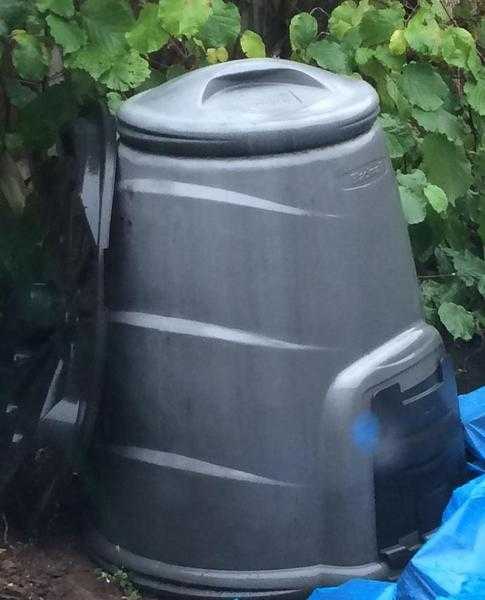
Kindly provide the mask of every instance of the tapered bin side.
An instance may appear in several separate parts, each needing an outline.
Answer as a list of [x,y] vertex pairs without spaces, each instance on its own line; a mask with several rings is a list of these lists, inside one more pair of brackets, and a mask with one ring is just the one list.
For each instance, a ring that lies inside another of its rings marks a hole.
[[[190,92],[200,113],[211,102],[243,114],[229,137],[199,131],[190,136],[190,118],[184,117],[185,132],[164,131],[153,116],[156,95],[139,96],[140,120],[152,123],[148,132],[121,113],[118,168],[109,249],[106,253],[106,298],[110,317],[102,421],[92,453],[94,510],[89,541],[92,552],[101,562],[125,565],[141,585],[184,597],[298,597],[316,585],[332,584],[356,576],[386,577],[390,567],[379,552],[416,531],[418,536],[432,529],[463,464],[463,449],[456,409],[456,393],[438,333],[424,323],[417,282],[394,177],[381,130],[374,124],[373,91],[354,103],[355,118],[330,118],[341,108],[327,96],[336,77],[323,71],[282,61],[254,61],[255,74],[245,65],[241,76],[236,63],[195,76],[202,93]],[[390,523],[403,508],[390,497],[385,479],[413,471],[425,462],[439,467],[409,477],[402,495],[410,513],[424,514],[384,533],[376,507],[386,508]],[[305,127],[322,112],[318,142],[308,141],[297,127],[300,109]],[[300,108],[271,105],[270,99],[291,90],[308,104]],[[431,471],[440,495],[426,494],[418,484]],[[244,96],[266,100],[247,110],[248,134],[244,134]],[[183,89],[183,78],[165,98],[169,104]],[[273,140],[274,152],[265,151],[265,132]],[[290,130],[269,126],[290,119]]]

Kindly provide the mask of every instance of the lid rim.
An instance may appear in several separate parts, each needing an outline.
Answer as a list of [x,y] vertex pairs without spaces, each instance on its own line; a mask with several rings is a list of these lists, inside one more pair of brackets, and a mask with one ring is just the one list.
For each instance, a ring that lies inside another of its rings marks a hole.
[[134,97],[125,102],[118,113],[118,128],[121,138],[131,145],[169,151],[178,155],[197,155],[238,156],[281,153],[329,145],[357,135],[371,128],[379,111],[378,96],[374,89],[365,82],[330,73],[319,68],[281,59],[245,59],[199,69]]
[[161,151],[165,154],[179,157],[230,158],[253,156],[265,156],[312,150],[326,147],[354,139],[369,132],[374,127],[379,110],[375,110],[361,119],[342,124],[336,132],[335,129],[332,136],[326,136],[326,130],[313,131],[311,136],[292,140],[288,138],[286,130],[279,140],[277,131],[273,136],[267,132],[262,136],[246,138],[245,143],[241,137],[227,138],[203,138],[174,136],[152,133],[125,126],[123,122],[118,122],[118,130],[121,142],[128,146],[138,149],[153,152]]

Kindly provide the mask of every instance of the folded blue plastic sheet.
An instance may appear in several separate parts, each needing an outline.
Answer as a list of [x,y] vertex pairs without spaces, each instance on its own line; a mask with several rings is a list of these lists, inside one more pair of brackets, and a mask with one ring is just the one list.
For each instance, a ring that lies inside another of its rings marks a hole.
[[472,456],[471,470],[479,476],[455,490],[443,514],[442,524],[438,530],[411,560],[396,584],[363,580],[354,580],[335,588],[321,588],[314,591],[308,600],[485,600],[485,474],[485,391],[484,387],[459,397],[460,411],[469,452]]
[[395,600],[395,590],[396,584],[377,581],[355,579],[344,584],[338,587],[328,588],[317,588],[311,595],[309,600]]
[[440,598],[466,598],[485,599],[485,476],[480,476],[455,491],[443,515],[443,523],[437,532],[420,550],[412,559],[402,574],[397,584],[396,593],[396,600],[436,600]]
[[459,406],[461,419],[464,427],[466,441],[468,450],[473,457],[474,467],[485,472],[485,386],[467,394],[459,396]]

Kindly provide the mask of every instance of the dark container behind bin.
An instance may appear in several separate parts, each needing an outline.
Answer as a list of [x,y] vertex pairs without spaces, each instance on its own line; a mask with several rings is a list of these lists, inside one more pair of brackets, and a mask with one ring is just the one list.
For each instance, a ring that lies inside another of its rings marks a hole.
[[109,249],[106,254],[106,300],[110,312],[104,394],[100,425],[91,457],[96,470],[93,525],[87,540],[98,561],[127,568],[136,583],[180,597],[221,598],[299,597],[315,586],[334,584],[351,577],[385,577],[404,562],[425,534],[438,525],[440,512],[463,470],[463,446],[453,378],[438,332],[424,322],[408,238],[383,134],[376,124],[377,96],[368,84],[295,63],[270,59],[233,62],[196,71],[125,102],[119,115],[120,143]]

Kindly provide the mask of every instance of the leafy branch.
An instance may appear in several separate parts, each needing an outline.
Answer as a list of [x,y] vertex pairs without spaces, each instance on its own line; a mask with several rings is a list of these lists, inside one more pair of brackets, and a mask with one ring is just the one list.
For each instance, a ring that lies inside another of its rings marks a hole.
[[[295,15],[288,25],[292,59],[369,81],[379,93],[382,111],[379,118],[397,176],[403,211],[408,222],[428,319],[457,337],[467,340],[485,328],[485,13],[485,8],[480,0],[462,0],[453,6],[445,0],[344,0],[329,15],[321,7]],[[61,128],[94,101],[103,100],[114,113],[125,98],[193,69],[235,58],[266,56],[266,43],[254,30],[241,31],[241,17],[237,5],[227,0],[14,0],[4,0],[0,5],[0,136],[1,166],[0,211],[6,240],[12,240],[11,231],[19,227],[19,209],[27,219],[39,197],[34,183],[24,184],[32,176],[31,166],[44,166]],[[16,285],[13,273],[33,273],[34,246],[15,252],[16,240],[0,247],[0,315],[8,286]],[[287,45],[282,40],[278,54]],[[320,26],[328,18],[328,28]]]
[[454,9],[444,0],[420,0],[413,2],[390,0],[345,0],[330,15],[328,36],[320,40],[317,21],[310,12],[295,15],[289,27],[293,58],[337,72],[366,79],[375,87],[380,97],[382,112],[379,120],[385,132],[389,151],[397,174],[402,207],[409,225],[417,268],[422,285],[426,314],[429,320],[446,329],[456,338],[467,340],[482,332],[485,324],[485,266],[484,253],[485,231],[485,71],[482,48],[485,44],[485,19],[482,7],[470,0],[462,0]]

